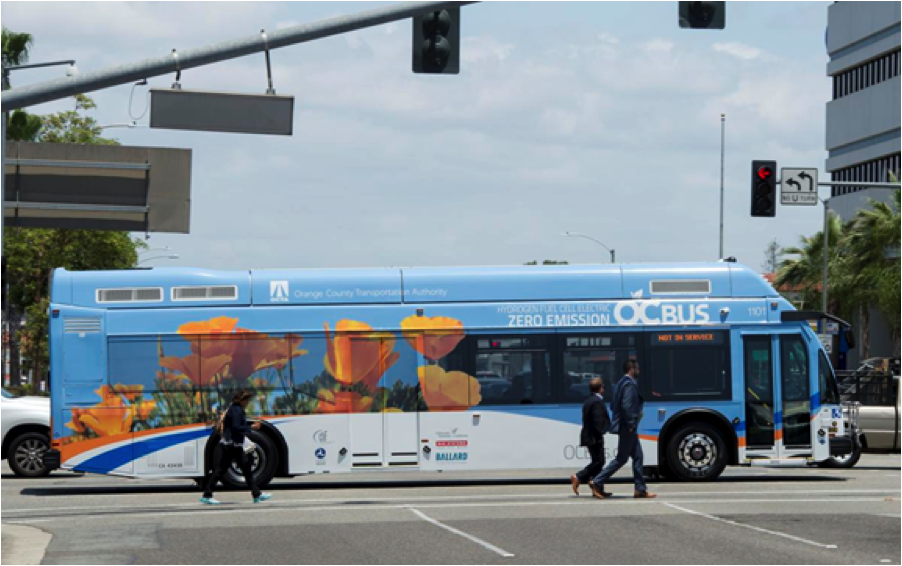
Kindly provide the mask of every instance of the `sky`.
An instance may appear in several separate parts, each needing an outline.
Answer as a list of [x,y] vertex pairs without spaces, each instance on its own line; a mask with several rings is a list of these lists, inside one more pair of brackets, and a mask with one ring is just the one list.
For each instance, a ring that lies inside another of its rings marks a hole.
[[[617,262],[709,261],[719,259],[720,113],[726,113],[724,254],[760,271],[769,240],[788,247],[821,229],[822,208],[778,206],[776,218],[750,218],[750,161],[773,158],[782,167],[817,167],[824,180],[826,103],[830,96],[825,39],[828,2],[728,2],[725,31],[679,29],[676,1],[660,2],[490,2],[462,8],[461,74],[434,76],[411,73],[411,21],[402,21],[271,52],[276,92],[296,96],[292,137],[120,128],[104,130],[125,145],[189,148],[193,151],[190,234],[150,234],[151,249],[167,247],[180,258],[152,260],[143,265],[199,267],[217,269],[469,265],[509,265],[548,259],[585,263],[608,263],[609,252],[591,240],[562,237],[565,230],[590,235],[616,250]],[[384,2],[50,3],[3,1],[3,26],[35,36],[30,62],[75,58],[80,72],[93,71],[231,39],[369,9]],[[182,72],[182,88],[264,94],[267,86],[264,56],[259,54]],[[91,114],[103,125],[132,121],[148,124],[146,88],[128,85],[91,93],[99,107]],[[59,78],[64,67],[17,72],[12,87]],[[73,108],[71,99],[34,106],[29,111],[42,114]],[[150,88],[168,88],[175,76],[150,78]]]

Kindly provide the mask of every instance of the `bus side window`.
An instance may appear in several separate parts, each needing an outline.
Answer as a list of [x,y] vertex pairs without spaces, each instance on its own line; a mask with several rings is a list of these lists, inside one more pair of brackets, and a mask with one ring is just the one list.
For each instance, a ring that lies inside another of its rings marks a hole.
[[543,335],[530,334],[519,336],[478,336],[476,341],[475,360],[475,377],[480,385],[481,405],[547,404],[554,401],[548,346],[551,337]]
[[622,368],[625,361],[636,357],[635,345],[636,339],[635,334],[615,333],[601,335],[578,335],[568,336],[564,338],[562,395],[564,403],[582,403],[589,395],[589,381],[594,378],[602,378],[605,394],[609,400],[613,392],[613,388],[622,375]]

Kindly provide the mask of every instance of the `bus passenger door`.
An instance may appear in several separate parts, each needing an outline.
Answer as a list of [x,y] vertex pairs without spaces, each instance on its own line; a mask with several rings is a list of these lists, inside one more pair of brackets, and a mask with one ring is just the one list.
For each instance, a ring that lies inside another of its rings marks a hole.
[[805,337],[800,334],[793,333],[779,335],[780,402],[779,406],[777,436],[781,459],[787,459],[808,457],[812,456],[812,429],[811,414],[812,368],[817,360],[812,360],[811,351]]
[[[380,383],[383,392],[382,415],[384,433],[384,464],[390,467],[414,467],[419,465],[419,430],[418,407],[419,389],[418,366],[425,363],[420,352],[407,347],[406,340],[400,339],[393,350],[397,353],[397,359],[383,374]],[[416,340],[423,340],[420,335]]]
[[776,426],[776,383],[775,378],[777,366],[774,356],[774,337],[770,334],[748,334],[744,333],[742,337],[745,384],[745,438],[739,441],[740,461],[777,459]]
[[[350,413],[351,461],[352,468],[418,466],[417,375],[417,356],[408,349],[399,347],[394,337],[387,335],[379,337],[354,338],[354,352],[360,352],[359,359],[366,367],[354,368],[353,371],[360,374],[359,384],[366,388],[371,397],[362,396],[352,404]],[[354,391],[351,395],[357,398],[358,393]]]

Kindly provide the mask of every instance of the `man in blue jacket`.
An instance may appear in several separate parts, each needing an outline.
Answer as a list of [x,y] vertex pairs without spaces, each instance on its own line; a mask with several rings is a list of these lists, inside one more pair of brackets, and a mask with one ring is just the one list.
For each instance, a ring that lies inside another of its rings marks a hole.
[[627,360],[623,366],[624,375],[615,386],[611,403],[611,432],[619,436],[617,454],[589,484],[595,498],[604,499],[609,495],[604,492],[604,483],[626,464],[627,459],[632,459],[635,489],[634,498],[655,498],[656,494],[648,492],[643,478],[643,454],[638,435],[638,427],[641,420],[644,402],[638,392],[636,381],[639,374],[639,363],[634,360]]

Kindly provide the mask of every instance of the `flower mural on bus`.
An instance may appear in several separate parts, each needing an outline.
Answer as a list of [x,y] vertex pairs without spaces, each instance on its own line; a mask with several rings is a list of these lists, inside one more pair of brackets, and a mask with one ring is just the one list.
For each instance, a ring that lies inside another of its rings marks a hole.
[[481,402],[479,381],[461,371],[449,371],[444,360],[459,346],[465,336],[462,321],[448,317],[411,316],[399,321],[400,331],[379,331],[367,322],[345,318],[324,323],[320,336],[273,335],[241,327],[237,317],[218,316],[205,320],[180,323],[175,334],[150,338],[129,337],[110,341],[109,372],[116,384],[95,389],[97,400],[91,407],[72,409],[66,427],[72,432],[66,442],[131,434],[138,431],[189,425],[209,425],[218,410],[226,408],[237,389],[247,389],[254,395],[248,413],[259,416],[465,410]]
[[415,316],[406,317],[400,324],[404,336],[413,348],[419,352],[427,359],[431,361],[437,361],[443,358],[453,351],[465,336],[462,322],[453,318],[439,316],[435,317]]
[[65,426],[74,431],[76,439],[81,440],[100,437],[107,437],[127,434],[138,428],[147,428],[148,422],[153,418],[156,407],[156,400],[144,400],[143,386],[118,384],[114,386],[104,385],[94,391],[102,400],[93,406],[85,409],[74,408],[71,412],[71,420]]
[[430,411],[443,411],[464,410],[481,402],[480,385],[478,381],[466,373],[458,371],[446,371],[438,365],[426,365],[418,368],[418,376],[423,398]]
[[398,360],[400,353],[394,352],[395,338],[393,334],[385,332],[375,332],[371,326],[362,322],[344,319],[336,324],[334,335],[330,333],[329,324],[325,323],[325,329],[327,344],[327,353],[324,359],[324,367],[341,385],[350,386],[360,383],[370,392],[375,391],[382,377]]

